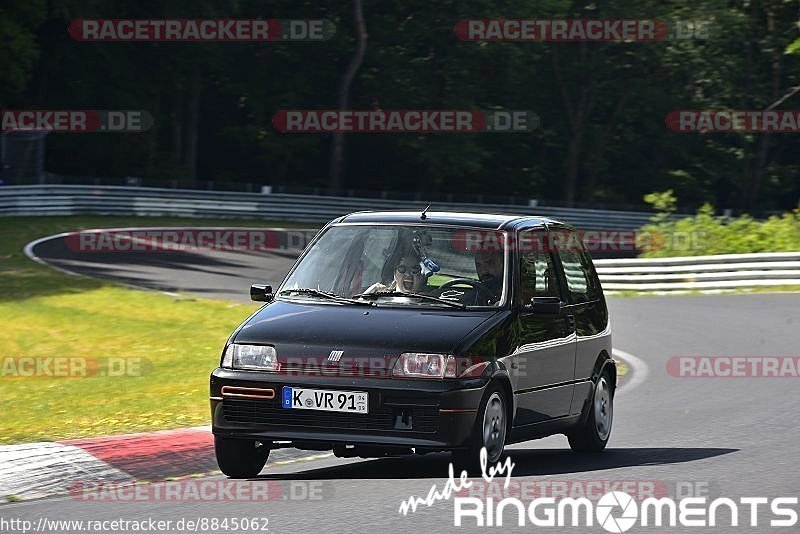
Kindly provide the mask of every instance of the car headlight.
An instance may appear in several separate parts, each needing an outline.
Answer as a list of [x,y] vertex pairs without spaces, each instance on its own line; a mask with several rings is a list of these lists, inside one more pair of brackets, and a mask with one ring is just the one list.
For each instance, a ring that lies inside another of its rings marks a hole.
[[221,363],[221,367],[237,369],[244,369],[268,371],[279,371],[279,366],[276,349],[272,346],[266,345],[251,345],[237,344],[233,343],[228,346],[225,352]]
[[418,378],[456,378],[456,362],[454,356],[441,354],[409,353],[402,353],[396,362],[393,369],[393,376],[399,377]]

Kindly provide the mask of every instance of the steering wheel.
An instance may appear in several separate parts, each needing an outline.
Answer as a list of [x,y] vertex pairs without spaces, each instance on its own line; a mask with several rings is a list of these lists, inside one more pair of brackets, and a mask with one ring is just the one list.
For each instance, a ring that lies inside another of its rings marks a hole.
[[[477,280],[466,278],[454,278],[446,282],[439,287],[440,293],[456,285],[466,285],[475,289],[476,291],[474,296],[473,305],[478,305],[479,297],[481,294],[486,298],[481,301],[491,301],[493,302],[499,300],[499,297],[492,292],[484,283]],[[479,304],[483,306],[487,304]]]

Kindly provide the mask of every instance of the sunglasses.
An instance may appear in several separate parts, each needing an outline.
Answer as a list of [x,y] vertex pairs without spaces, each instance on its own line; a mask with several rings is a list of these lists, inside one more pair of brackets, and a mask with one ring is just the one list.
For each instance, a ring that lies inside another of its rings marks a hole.
[[401,274],[405,274],[409,272],[414,275],[418,275],[421,274],[421,267],[417,265],[412,267],[408,267],[402,264],[397,266],[396,271]]

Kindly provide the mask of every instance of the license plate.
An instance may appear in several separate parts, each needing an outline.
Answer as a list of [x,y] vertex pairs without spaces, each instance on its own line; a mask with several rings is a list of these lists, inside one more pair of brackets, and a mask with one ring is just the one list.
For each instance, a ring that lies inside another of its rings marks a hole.
[[284,386],[282,407],[288,409],[301,409],[368,414],[368,393],[364,392],[312,389]]

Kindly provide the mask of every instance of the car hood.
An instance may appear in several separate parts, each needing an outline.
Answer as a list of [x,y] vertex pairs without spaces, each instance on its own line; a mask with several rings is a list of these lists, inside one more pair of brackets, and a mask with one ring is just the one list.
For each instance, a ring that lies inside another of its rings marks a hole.
[[237,343],[270,344],[275,346],[281,361],[294,357],[327,359],[332,351],[341,350],[347,356],[373,357],[396,356],[404,352],[419,352],[453,354],[459,349],[459,344],[467,335],[493,316],[496,312],[436,308],[432,309],[389,307],[374,307],[277,301],[264,307],[256,313],[235,333],[233,341]]

